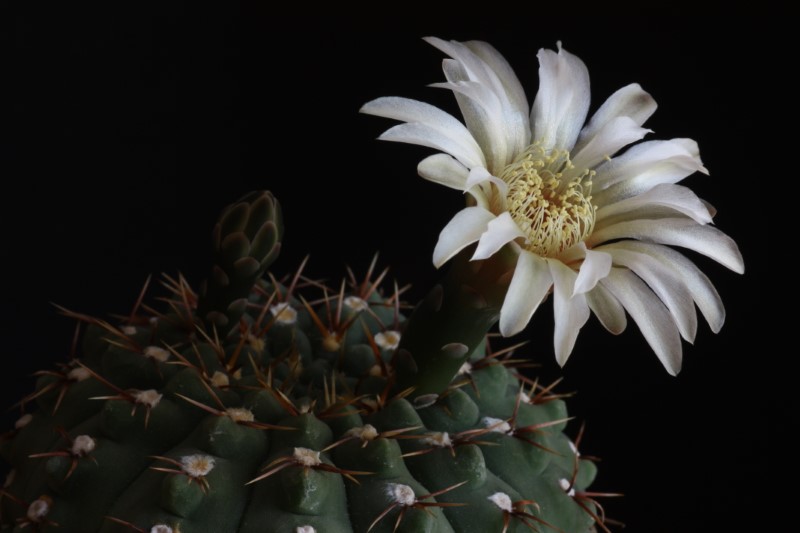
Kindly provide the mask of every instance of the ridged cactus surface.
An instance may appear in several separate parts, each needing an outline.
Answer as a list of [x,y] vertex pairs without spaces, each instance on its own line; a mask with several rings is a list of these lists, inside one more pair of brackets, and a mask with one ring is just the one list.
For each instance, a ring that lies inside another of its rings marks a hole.
[[[437,327],[437,314],[452,308],[453,289],[437,287],[420,306],[420,317],[403,345],[407,324],[398,288],[384,290],[385,276],[371,267],[365,276],[327,285],[303,277],[302,268],[280,280],[265,272],[279,250],[282,234],[279,205],[267,192],[247,196],[225,210],[214,232],[214,265],[207,283],[196,293],[182,277],[164,279],[169,296],[153,303],[144,295],[125,319],[111,322],[63,310],[83,325],[81,348],[69,362],[39,374],[34,392],[23,400],[16,428],[2,436],[1,454],[13,468],[0,492],[0,529],[10,531],[193,533],[276,533],[558,531],[580,533],[604,526],[588,487],[596,473],[593,462],[581,458],[574,443],[562,432],[569,420],[562,397],[551,388],[519,374],[525,363],[481,334],[468,343],[457,337],[476,336],[468,323],[445,344],[426,331]],[[453,378],[436,376],[414,354],[427,342],[458,368]]]

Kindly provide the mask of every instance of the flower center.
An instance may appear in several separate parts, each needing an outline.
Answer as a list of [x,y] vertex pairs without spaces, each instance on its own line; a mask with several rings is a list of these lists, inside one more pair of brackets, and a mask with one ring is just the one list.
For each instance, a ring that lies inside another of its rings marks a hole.
[[567,150],[546,150],[538,143],[533,143],[504,169],[500,177],[508,185],[507,208],[512,218],[527,236],[524,248],[542,257],[553,257],[579,243],[591,234],[595,220],[595,207],[591,202],[591,177],[595,174],[592,170],[575,171]]

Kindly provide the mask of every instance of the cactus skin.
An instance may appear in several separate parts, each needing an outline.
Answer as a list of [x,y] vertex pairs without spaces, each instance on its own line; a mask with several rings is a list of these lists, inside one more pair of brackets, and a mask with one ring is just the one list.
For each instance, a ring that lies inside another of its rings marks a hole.
[[[526,385],[505,356],[491,351],[474,332],[458,362],[469,361],[454,378],[440,376],[441,389],[431,380],[420,395],[405,388],[429,368],[408,370],[386,337],[405,325],[397,294],[381,295],[371,277],[333,294],[314,285],[299,290],[300,273],[283,283],[260,278],[278,251],[281,236],[280,209],[269,193],[251,194],[224,212],[215,232],[215,271],[199,298],[182,279],[166,279],[171,301],[165,313],[149,314],[137,308],[126,323],[116,325],[75,313],[67,313],[85,323],[82,356],[57,371],[43,373],[24,407],[37,406],[0,440],[0,454],[14,469],[0,492],[0,531],[242,533],[269,532],[453,532],[592,531],[599,519],[587,488],[596,473],[593,463],[580,457],[564,433],[567,416],[564,402],[547,388]],[[415,353],[425,349],[424,334],[414,333],[404,344]],[[505,510],[493,500],[500,492],[519,504]],[[396,501],[390,494],[407,494],[413,489],[411,500]],[[426,301],[441,297],[439,288]]]
[[396,389],[414,388],[411,397],[436,394],[447,388],[450,381],[483,340],[487,332],[498,320],[501,306],[511,278],[508,274],[517,259],[506,257],[506,252],[501,252],[488,261],[470,262],[466,253],[456,256],[450,271],[442,284],[436,286],[415,309],[409,321],[409,326],[398,348],[398,357],[395,365],[397,377]]

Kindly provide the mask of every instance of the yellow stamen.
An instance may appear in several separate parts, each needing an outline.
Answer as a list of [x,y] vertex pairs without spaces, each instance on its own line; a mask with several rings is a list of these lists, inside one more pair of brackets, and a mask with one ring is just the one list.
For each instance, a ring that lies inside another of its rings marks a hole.
[[568,150],[546,150],[538,143],[534,143],[505,168],[500,176],[508,185],[506,200],[507,208],[513,219],[527,236],[524,248],[542,257],[554,257],[585,239],[592,233],[595,220],[595,207],[591,202],[591,177],[596,173],[590,169],[575,172]]

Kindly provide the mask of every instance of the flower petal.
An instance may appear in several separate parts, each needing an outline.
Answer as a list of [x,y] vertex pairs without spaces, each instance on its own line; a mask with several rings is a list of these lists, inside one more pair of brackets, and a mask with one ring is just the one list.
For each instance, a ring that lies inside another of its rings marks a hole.
[[602,284],[597,284],[590,292],[586,293],[587,303],[604,327],[610,332],[615,335],[619,334],[624,331],[627,325],[627,321],[624,309],[617,299],[604,288]]
[[488,167],[493,172],[498,172],[530,143],[530,132],[527,101],[517,78],[510,66],[495,49],[486,43],[476,41],[463,43],[430,37],[425,40],[451,57],[443,62],[443,69],[449,83],[433,85],[453,90],[468,128],[484,151]]
[[425,37],[423,40],[446,54],[461,64],[468,79],[480,82],[490,88],[498,95],[505,94],[505,90],[502,83],[490,66],[463,43],[456,41],[448,41],[435,37]]
[[529,118],[530,108],[523,88],[512,68],[502,55],[490,44],[480,41],[470,41],[463,43],[479,57],[484,60],[497,77],[505,90],[502,97],[503,123],[506,130],[506,143],[508,150],[506,164],[529,145],[531,132]]
[[635,239],[674,246],[685,247],[711,258],[726,267],[740,274],[744,272],[743,258],[735,242],[728,236],[719,230],[709,225],[700,225],[690,219],[665,218],[656,220],[645,219],[620,222],[600,229],[592,234],[587,241],[587,246],[594,247],[602,243],[618,239]]
[[392,127],[379,136],[378,140],[408,143],[434,148],[450,154],[467,167],[484,166],[483,157],[477,158],[478,152],[472,152],[449,137],[437,131],[426,125],[418,123],[407,123]]
[[[475,104],[482,108],[484,112],[489,114],[489,118],[499,119],[498,122],[502,120],[501,102],[499,96],[492,91],[490,87],[479,82],[470,80],[466,78],[466,74],[461,67],[461,64],[454,60],[445,59],[443,64],[447,67],[444,69],[446,76],[449,81],[433,83],[428,86],[435,88],[442,88],[450,90],[469,99]],[[467,125],[469,129],[469,119]]]
[[615,118],[624,116],[632,119],[640,127],[656,110],[657,104],[650,94],[643,90],[639,84],[633,83],[618,90],[607,99],[594,114],[586,126],[582,129],[575,147],[577,152],[590,140],[608,123]]
[[493,93],[489,87],[478,82],[463,79],[466,75],[461,64],[456,61],[444,59],[443,68],[449,82],[435,83],[429,86],[452,90],[456,98],[467,128],[479,145],[483,153],[488,167],[497,170],[503,168],[512,149],[507,143],[508,134],[505,125],[501,103],[497,96]]
[[692,298],[709,324],[710,329],[715,333],[719,332],[725,322],[725,309],[721,298],[708,277],[690,260],[679,252],[666,246],[629,240],[617,242],[613,246],[649,255],[660,262],[665,266],[673,270],[686,286],[691,294]]
[[445,186],[454,189],[462,191],[466,189],[465,185],[470,171],[450,155],[439,153],[430,156],[422,160],[418,165],[417,170],[419,175],[425,179]]
[[495,184],[503,197],[507,195],[508,186],[506,182],[490,174],[489,171],[481,167],[475,167],[469,171],[464,190],[469,190],[476,185],[485,184],[487,182]]
[[649,255],[625,249],[611,244],[601,248],[613,256],[614,264],[618,266],[624,266],[631,270],[643,280],[667,307],[679,329],[681,336],[689,342],[693,342],[697,332],[697,318],[691,294],[681,278],[673,271],[654,258]]
[[541,48],[537,55],[540,64],[539,73],[540,85],[532,108],[530,121],[532,125],[534,139],[542,141],[545,149],[558,148],[570,150],[574,145],[588,112],[590,97],[590,88],[588,71],[584,63],[576,56],[562,49],[559,42],[559,53]]
[[588,250],[587,248],[585,257],[581,266],[574,285],[574,291],[573,295],[585,293],[593,289],[599,280],[607,276],[610,271],[612,264],[612,257],[607,253],[600,251]]
[[613,268],[609,275],[600,282],[625,308],[636,323],[647,341],[668,372],[674,376],[680,371],[682,356],[682,347],[677,327],[666,307],[642,280],[629,270],[620,268]]
[[522,251],[519,255],[517,264],[501,310],[499,326],[503,336],[511,336],[521,331],[529,322],[535,311],[546,296],[553,282],[546,259],[526,251]]
[[468,48],[485,62],[497,76],[501,83],[514,109],[524,117],[525,123],[525,129],[529,131],[528,122],[528,118],[529,108],[527,98],[520,82],[513,69],[504,57],[490,44],[482,41],[468,41],[464,43]]
[[596,212],[596,218],[597,228],[606,224],[634,218],[647,218],[647,211],[654,206],[666,207],[689,217],[701,224],[709,224],[712,220],[712,216],[706,204],[690,189],[684,186],[674,184],[662,183],[643,193],[599,208]]
[[361,107],[360,112],[402,121],[407,123],[392,128],[383,133],[378,139],[418,144],[439,149],[451,154],[468,167],[477,166],[485,166],[484,156],[476,141],[465,126],[453,116],[427,103],[400,97],[381,97],[365,104]]
[[605,124],[598,130],[594,136],[588,138],[583,147],[573,155],[572,162],[577,171],[593,168],[604,160],[608,159],[625,146],[641,139],[651,130],[640,127],[631,117],[616,117]]
[[525,238],[525,235],[511,217],[510,212],[506,211],[500,215],[488,222],[487,229],[480,237],[479,243],[471,260],[480,260],[489,258],[507,243],[519,237]]
[[688,139],[674,139],[666,141],[648,141],[633,146],[620,155],[597,167],[596,174],[593,178],[593,198],[597,206],[607,205],[646,191],[661,183],[676,183],[697,171],[708,173],[701,161],[695,142]]
[[680,169],[693,172],[695,171],[708,172],[702,164],[696,142],[690,139],[675,138],[668,140],[652,140],[635,145],[619,156],[597,168],[597,173],[593,180],[596,187],[605,188],[625,179],[629,179],[649,170],[655,165],[666,163],[671,163]]
[[433,262],[436,268],[440,268],[447,261],[468,245],[480,239],[482,234],[486,231],[488,224],[496,217],[492,213],[480,207],[467,207],[457,213],[448,223],[441,232],[433,254]]
[[565,364],[575,344],[580,329],[586,322],[591,314],[584,294],[573,295],[577,274],[570,268],[558,260],[547,260],[554,283],[554,315],[555,319],[554,346],[556,359],[560,366]]

